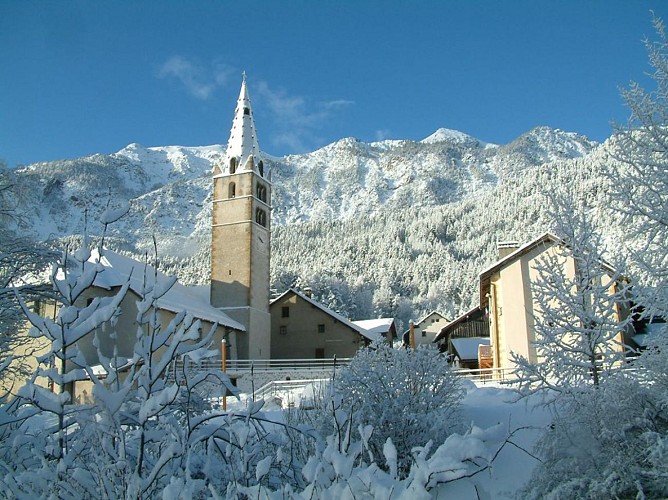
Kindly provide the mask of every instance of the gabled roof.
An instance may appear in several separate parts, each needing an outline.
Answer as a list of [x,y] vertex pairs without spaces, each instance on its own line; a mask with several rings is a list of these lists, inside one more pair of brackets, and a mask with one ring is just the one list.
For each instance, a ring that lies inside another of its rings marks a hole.
[[297,296],[330,316],[336,320],[344,324],[350,328],[371,341],[376,341],[381,340],[380,335],[372,332],[364,328],[359,326],[338,313],[337,313],[311,298],[292,288],[290,288],[271,301],[270,306],[279,301],[289,294],[293,294]]
[[[483,307],[487,302],[485,294],[490,284],[492,275],[515,261],[519,258],[542,245],[547,248],[556,244],[568,247],[568,242],[549,232],[546,232],[521,246],[516,250],[503,258],[497,261],[480,273],[480,307]],[[604,261],[600,260],[601,266],[607,271],[613,273],[615,272],[614,268]]]
[[[431,316],[435,314],[436,315],[440,316],[443,320],[448,320],[445,316],[440,313],[436,311],[432,311],[423,317],[423,318],[416,322],[414,322],[414,327],[417,327]],[[410,331],[410,327],[403,332],[402,337],[402,338],[406,337],[409,333]]]
[[564,243],[561,239],[549,232],[546,232],[538,237],[521,246],[514,251],[503,258],[497,261],[487,268],[480,273],[481,282],[485,276],[486,277],[490,276],[494,273],[540,245],[549,244],[549,246],[558,243]]
[[[154,267],[105,249],[101,258],[97,250],[92,250],[89,262],[96,262],[100,257],[100,264],[105,268],[97,276],[93,285],[105,289],[121,286],[129,279],[131,290],[140,295],[144,288],[144,279],[148,286],[153,286],[157,279],[158,286],[167,286],[173,278],[161,272],[156,273]],[[208,296],[209,292],[208,287],[187,287],[176,281],[170,289],[156,301],[156,306],[161,309],[177,313],[185,310],[196,318],[225,326],[241,331],[245,331],[245,327],[232,319],[220,310],[210,305]]]
[[432,311],[426,315],[421,319],[413,324],[416,325],[420,324],[426,320],[426,319],[435,314],[446,320],[446,317],[442,314],[434,310],[435,311]]
[[371,333],[379,335],[388,332],[391,328],[395,321],[394,318],[377,318],[379,319],[358,320],[351,322],[354,324],[366,330]]
[[480,312],[480,306],[476,306],[453,320],[443,327],[434,338],[433,342],[437,342],[446,336],[447,333],[455,326],[463,322],[468,319],[472,315]]

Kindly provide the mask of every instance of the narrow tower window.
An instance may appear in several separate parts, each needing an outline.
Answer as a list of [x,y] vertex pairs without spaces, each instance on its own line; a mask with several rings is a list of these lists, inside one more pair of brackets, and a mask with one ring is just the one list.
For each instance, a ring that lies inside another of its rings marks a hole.
[[235,198],[236,194],[236,186],[234,182],[231,182],[229,185],[229,198]]
[[260,161],[258,165],[260,175],[263,177],[264,177],[264,170],[263,161]]
[[234,158],[230,158],[230,174],[234,174],[236,171],[237,163],[237,159],[233,157]]
[[266,203],[267,199],[267,192],[266,187],[259,183],[258,182],[256,190],[256,194],[257,198]]
[[261,225],[265,227],[266,227],[266,214],[263,210],[258,208],[256,211],[256,222]]

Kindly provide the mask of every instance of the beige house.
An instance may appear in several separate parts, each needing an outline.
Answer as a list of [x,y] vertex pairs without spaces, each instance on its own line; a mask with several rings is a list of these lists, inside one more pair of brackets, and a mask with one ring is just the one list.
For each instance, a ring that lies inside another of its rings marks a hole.
[[[96,298],[116,295],[125,283],[129,281],[129,288],[119,307],[121,313],[112,329],[108,324],[101,330],[88,335],[78,342],[77,346],[89,365],[93,367],[99,364],[98,349],[106,357],[110,357],[115,349],[121,358],[132,359],[139,325],[137,321],[138,303],[142,299],[144,287],[168,287],[173,278],[155,270],[154,267],[105,249],[101,258],[96,250],[92,252],[90,260],[101,264],[102,270],[97,276],[92,286],[82,294],[80,307],[89,304]],[[210,349],[221,351],[222,339],[226,340],[227,356],[237,358],[237,346],[245,334],[245,327],[208,303],[208,286],[187,287],[175,281],[166,293],[155,301],[155,306],[161,328],[165,329],[178,313],[185,312],[200,322],[200,336],[207,335],[215,324],[215,328]],[[68,387],[73,397],[81,399],[83,391],[89,389],[90,383],[80,382],[75,386]],[[98,347],[94,346],[94,341],[98,343]],[[110,336],[112,330],[116,335]]]
[[356,324],[295,289],[289,289],[271,302],[271,347],[272,359],[293,359],[345,358],[353,357],[359,348],[381,339],[381,335],[372,332]]
[[[531,362],[540,362],[533,344],[535,337],[534,320],[540,312],[533,295],[532,284],[539,278],[535,267],[538,259],[547,255],[562,255],[565,242],[548,232],[520,247],[511,245],[501,249],[500,259],[480,273],[480,296],[479,311],[487,311],[489,318],[489,332],[492,348],[494,367],[510,367],[514,366],[510,358],[511,352],[524,356]],[[573,276],[575,272],[574,261],[571,257],[564,256],[562,260],[567,276]],[[621,352],[627,342],[627,332],[620,331],[615,341],[615,348]],[[629,312],[618,307],[616,311],[617,319],[621,320]],[[602,267],[611,278],[616,273],[606,264],[601,262]]]
[[[413,325],[414,333],[414,339],[416,347],[422,345],[430,345],[433,343],[436,336],[443,327],[450,322],[441,314],[435,311],[433,311]],[[410,329],[404,332],[402,337],[404,345],[410,345]]]

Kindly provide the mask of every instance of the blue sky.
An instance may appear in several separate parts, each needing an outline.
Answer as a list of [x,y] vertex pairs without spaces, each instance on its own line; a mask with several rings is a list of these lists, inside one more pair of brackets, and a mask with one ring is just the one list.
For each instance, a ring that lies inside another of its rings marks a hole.
[[611,134],[610,122],[627,117],[618,89],[633,80],[650,85],[645,75],[649,70],[642,38],[653,35],[650,10],[668,20],[668,1],[600,0],[335,1],[118,1],[112,2],[3,0],[0,4],[0,158],[12,165],[117,151],[133,141],[145,146],[178,145],[191,146],[224,143],[228,136],[242,72],[246,71],[262,150],[273,155],[307,152],[350,135],[367,142],[387,138],[420,140],[441,127],[460,130],[487,142],[506,143],[537,125],[548,125],[603,140]]

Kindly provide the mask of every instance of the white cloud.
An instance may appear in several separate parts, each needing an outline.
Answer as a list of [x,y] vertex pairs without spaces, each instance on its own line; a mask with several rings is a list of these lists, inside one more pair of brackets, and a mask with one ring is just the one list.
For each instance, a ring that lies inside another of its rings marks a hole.
[[172,56],[159,67],[158,74],[158,78],[172,78],[178,80],[193,97],[202,100],[207,100],[216,89],[226,85],[233,70],[228,66],[218,61],[214,61],[211,65],[211,67],[207,67],[181,56]]
[[344,99],[320,102],[314,102],[302,96],[289,95],[285,89],[272,89],[267,82],[261,81],[256,86],[257,99],[268,109],[277,132],[271,138],[274,145],[286,146],[298,153],[319,145],[322,140],[317,135],[331,119],[336,114],[342,109],[355,103]]
[[387,138],[391,136],[391,131],[388,129],[380,129],[375,131],[375,137],[376,141],[383,141],[387,139]]

